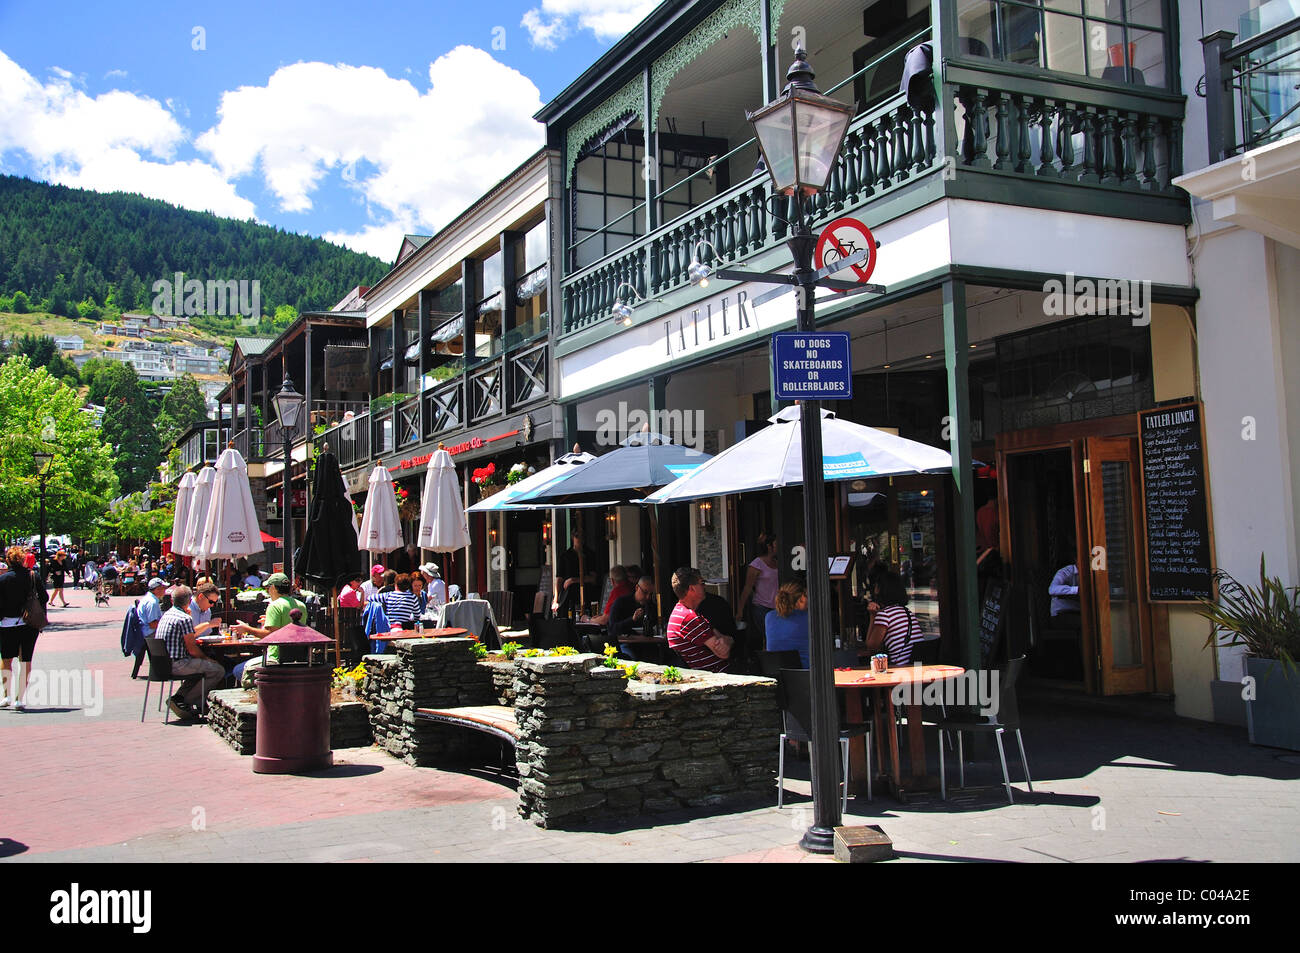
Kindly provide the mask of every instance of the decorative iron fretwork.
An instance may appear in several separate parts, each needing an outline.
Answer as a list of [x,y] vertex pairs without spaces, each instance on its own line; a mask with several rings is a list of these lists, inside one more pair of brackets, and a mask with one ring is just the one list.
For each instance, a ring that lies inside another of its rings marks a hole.
[[[761,48],[762,37],[761,14],[761,0],[728,0],[651,65],[650,88],[651,112],[647,128],[656,129],[659,109],[671,81],[684,68],[732,29],[744,27],[750,30],[758,40]],[[783,0],[776,0],[772,7],[778,16]]]
[[621,89],[570,126],[566,133],[566,159],[565,172],[566,182],[571,180],[579,152],[592,138],[629,114],[637,115],[644,123],[644,84],[642,75],[638,75]]

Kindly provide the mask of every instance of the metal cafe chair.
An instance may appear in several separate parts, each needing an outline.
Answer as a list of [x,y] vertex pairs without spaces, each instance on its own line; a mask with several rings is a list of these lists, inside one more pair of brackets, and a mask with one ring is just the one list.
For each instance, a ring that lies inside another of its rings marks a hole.
[[[781,705],[783,725],[779,743],[778,774],[778,810],[783,806],[784,782],[785,743],[788,739],[811,744],[811,737],[806,727],[812,723],[811,712],[812,707],[810,677],[808,669],[782,669],[779,674],[779,683],[783,700]],[[849,743],[851,739],[865,736],[867,756],[868,800],[872,800],[871,761],[871,737],[870,724],[846,725],[841,721],[838,730],[842,764],[841,811],[847,813],[849,754]]]
[[[167,695],[172,694],[172,685],[177,681],[183,681],[191,676],[174,676],[172,669],[172,662],[163,639],[154,637],[147,637],[145,641],[149,662],[149,668],[146,680],[146,691],[142,704],[141,723],[144,719],[150,690],[150,683],[167,683]],[[158,709],[163,709],[163,693],[160,687]],[[164,722],[169,723],[170,707],[166,708]],[[200,713],[204,709],[205,697],[201,695],[200,704]]]
[[962,738],[964,732],[993,732],[996,740],[1005,788],[1010,803],[1014,803],[1003,742],[1003,733],[1010,730],[1015,732],[1022,765],[1029,791],[1033,790],[1026,759],[1015,692],[1015,686],[1025,662],[1025,655],[1009,660],[1000,673],[999,704],[996,716],[982,716],[977,713],[957,714],[941,718],[937,723],[940,741],[939,757],[941,788],[941,799],[946,800],[946,783],[945,758],[942,742],[945,732],[956,732],[958,741],[959,783],[964,787],[964,754]]

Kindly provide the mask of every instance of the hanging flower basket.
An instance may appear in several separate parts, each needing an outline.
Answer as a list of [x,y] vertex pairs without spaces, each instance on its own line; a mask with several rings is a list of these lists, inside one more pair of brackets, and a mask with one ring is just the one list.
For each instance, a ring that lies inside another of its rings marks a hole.
[[480,484],[478,488],[480,500],[485,499],[504,489],[504,486],[496,484]]

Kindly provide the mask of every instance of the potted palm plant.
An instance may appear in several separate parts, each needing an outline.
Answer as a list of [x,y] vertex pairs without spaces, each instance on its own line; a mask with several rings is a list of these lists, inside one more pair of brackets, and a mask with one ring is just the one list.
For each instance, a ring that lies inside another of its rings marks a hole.
[[1244,585],[1222,570],[1215,573],[1219,601],[1201,600],[1199,614],[1210,621],[1212,627],[1206,646],[1244,646],[1246,650],[1245,667],[1250,680],[1246,683],[1247,719],[1250,741],[1255,744],[1300,751],[1300,675],[1297,671],[1296,658],[1300,653],[1300,587],[1287,587],[1277,576],[1269,577],[1261,554],[1259,586]]

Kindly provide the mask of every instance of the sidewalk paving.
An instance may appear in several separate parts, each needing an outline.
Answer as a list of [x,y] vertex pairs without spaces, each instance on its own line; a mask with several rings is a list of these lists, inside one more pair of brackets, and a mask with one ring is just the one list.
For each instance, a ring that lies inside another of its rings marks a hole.
[[[0,712],[6,767],[0,803],[0,862],[323,861],[592,861],[831,862],[799,851],[798,840],[812,819],[805,762],[791,761],[788,806],[715,813],[699,812],[630,820],[623,828],[570,831],[540,830],[517,816],[513,788],[485,773],[413,768],[374,748],[336,750],[334,769],[309,776],[259,775],[204,725],[163,723],[153,685],[144,723],[138,720],[146,683],[129,679],[131,663],[118,650],[121,619],[132,600],[115,597],[110,608],[88,608],[90,593],[76,591],[71,609],[55,609],[36,649],[36,668],[47,673],[72,670],[103,673],[102,714],[88,714],[95,704]],[[996,761],[968,766],[968,781],[985,785],[946,805],[935,796],[903,805],[881,795],[873,802],[851,798],[845,824],[881,824],[902,860],[1047,862],[1185,860],[1259,862],[1300,860],[1294,820],[1300,797],[1300,757],[1247,744],[1242,728],[1026,703],[1024,735],[1035,791],[1027,793],[1012,743],[1007,751],[1017,804],[1007,805]],[[949,755],[950,780],[956,780],[955,756]]]

